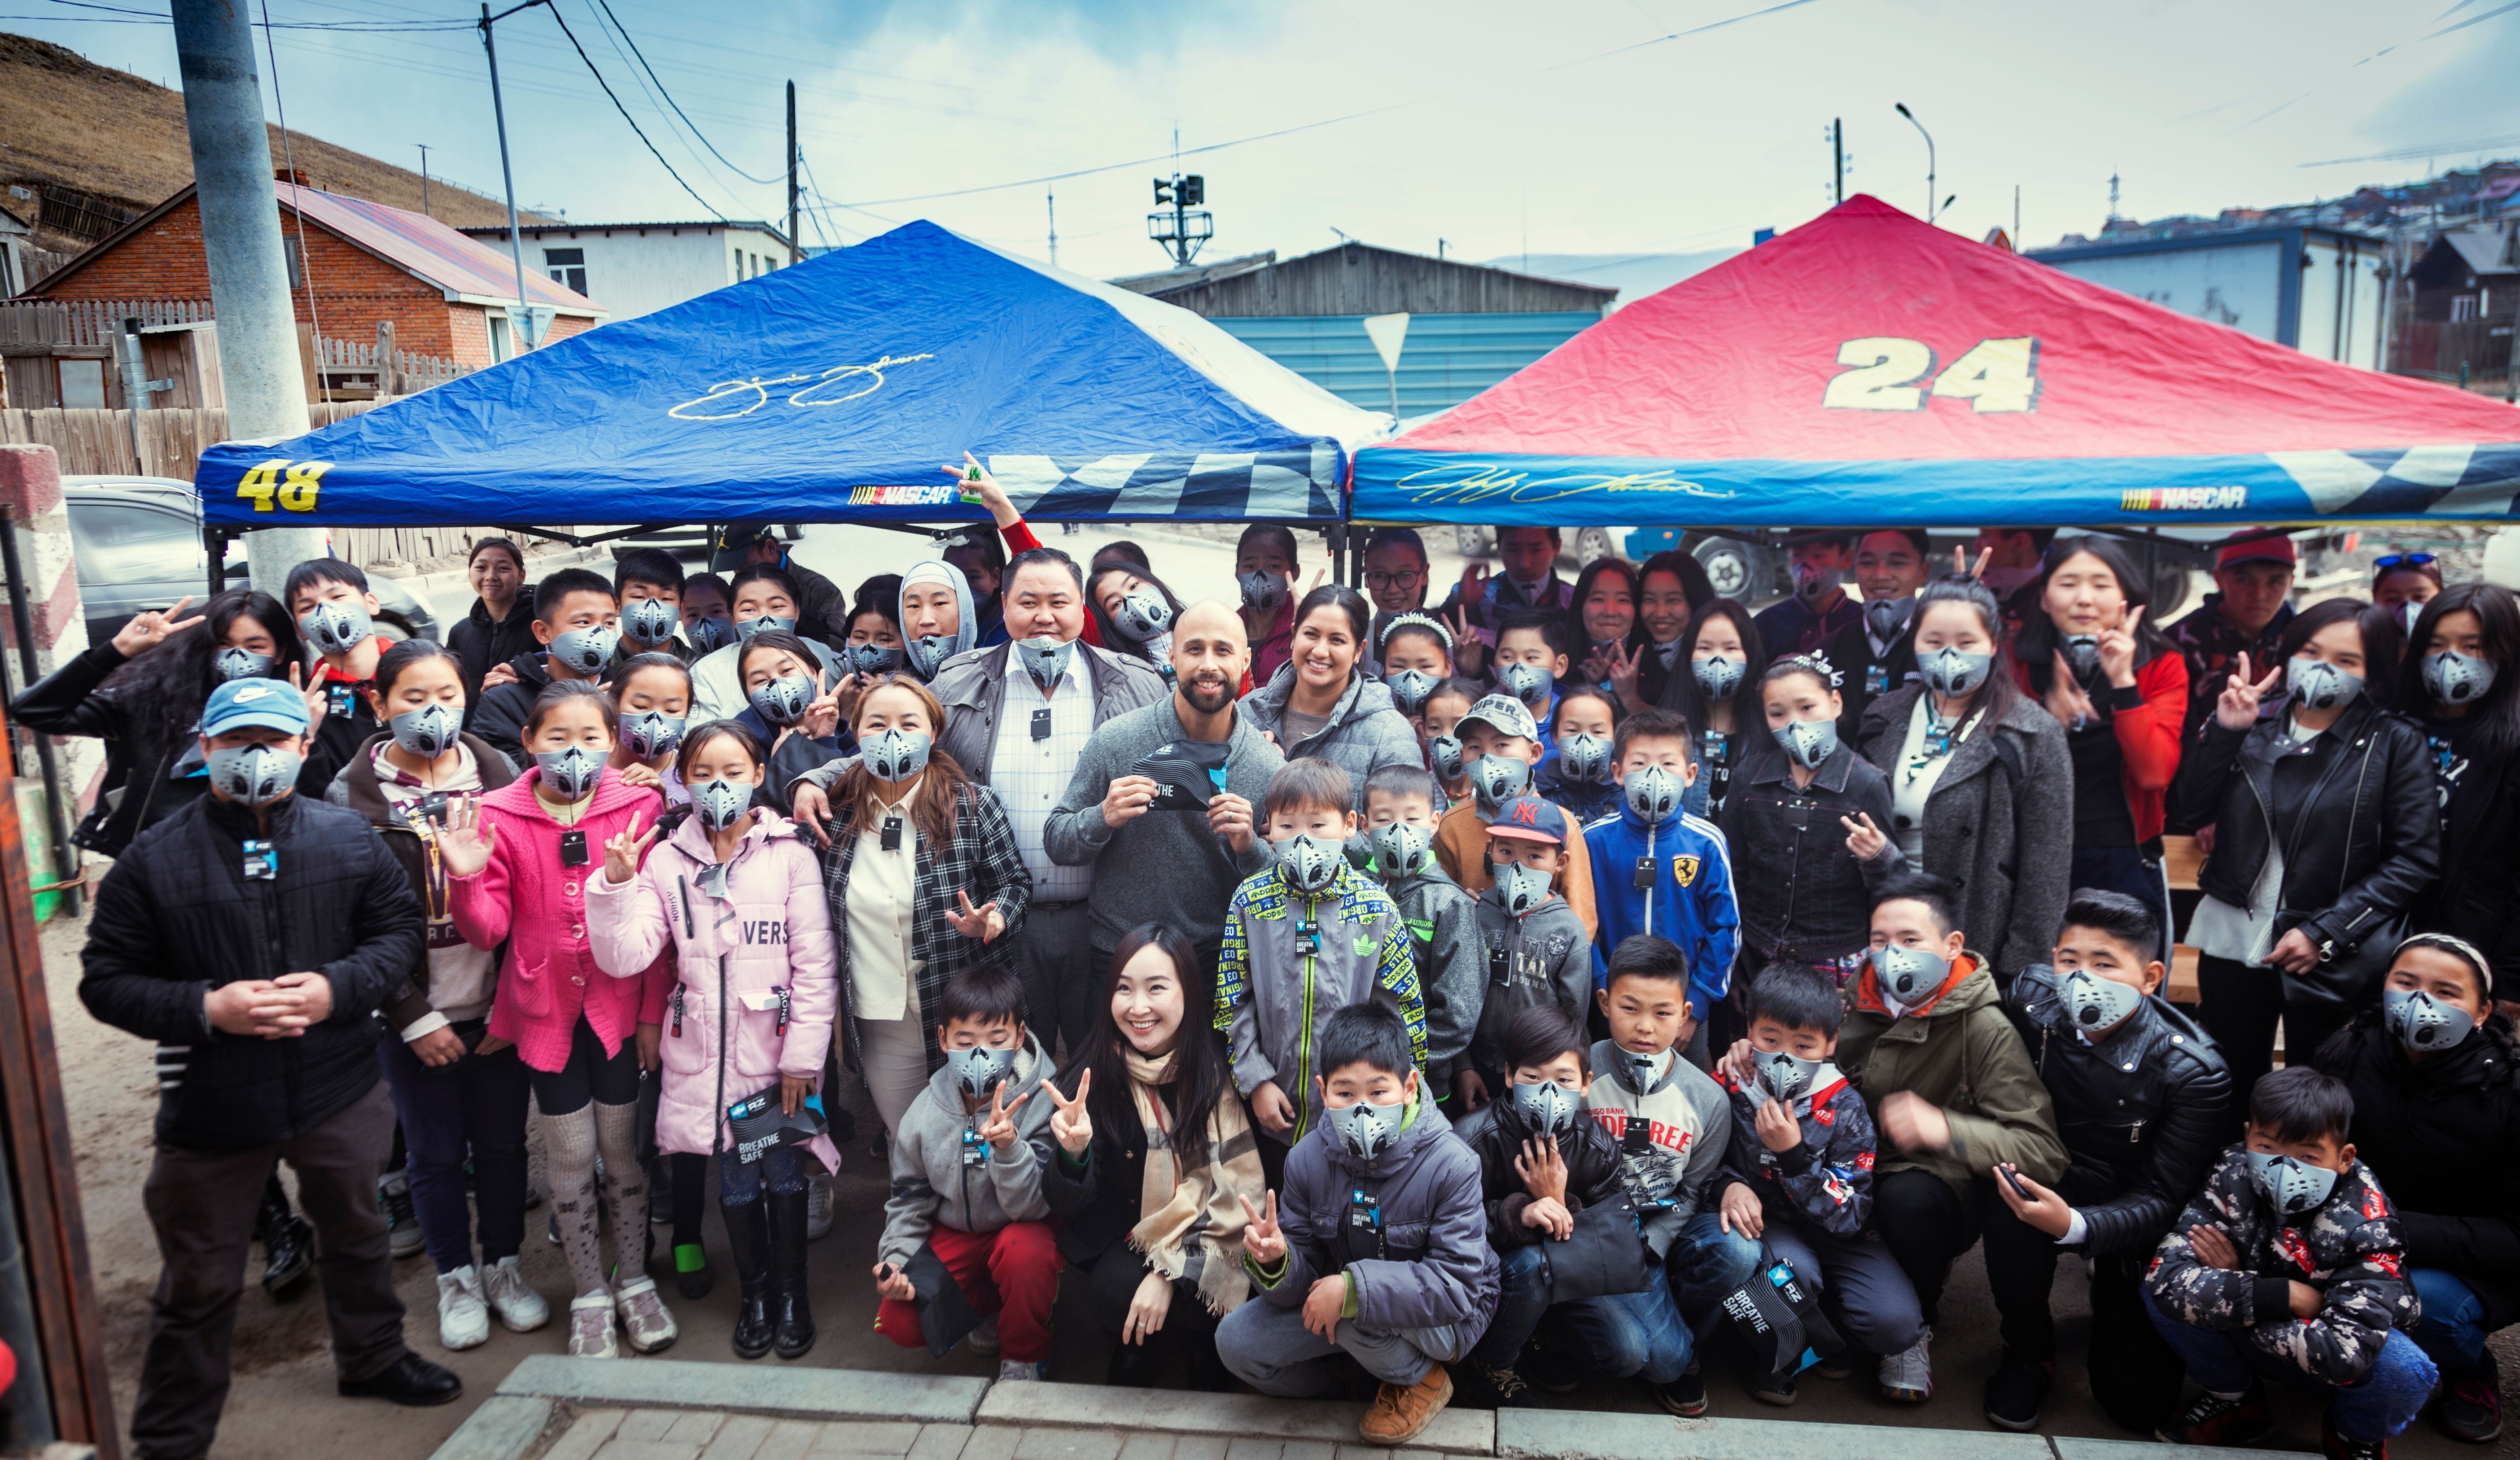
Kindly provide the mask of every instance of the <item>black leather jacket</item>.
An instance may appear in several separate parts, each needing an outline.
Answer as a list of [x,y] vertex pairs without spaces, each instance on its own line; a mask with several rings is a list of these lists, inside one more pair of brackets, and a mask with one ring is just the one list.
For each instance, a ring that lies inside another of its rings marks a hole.
[[2155,996],[2096,1046],[2086,1042],[2057,1020],[2057,977],[2051,966],[2040,963],[2017,974],[2005,1003],[2053,1100],[2069,1166],[2057,1189],[2085,1217],[2091,1256],[2146,1249],[2159,1241],[2186,1202],[2200,1188],[2220,1154],[2232,1091],[2228,1070],[2210,1039],[2191,1018]]
[[[1522,1223],[1521,1215],[1531,1198],[1513,1164],[1521,1148],[1519,1128],[1509,1121],[1500,1104],[1494,1101],[1461,1118],[1453,1130],[1479,1159],[1483,1201],[1487,1216],[1490,1245],[1499,1249],[1531,1244],[1538,1230]],[[1573,1132],[1560,1141],[1567,1169],[1567,1208],[1570,1214],[1591,1206],[1615,1201],[1624,1193],[1620,1150],[1603,1126],[1580,1114]]]
[[2284,704],[2270,706],[2248,731],[2230,731],[2209,715],[2185,752],[2168,797],[2169,829],[2183,832],[2210,823],[2217,827],[2214,849],[2198,875],[2200,891],[2233,907],[2247,908],[2267,855],[2279,845],[2284,865],[2274,927],[2276,937],[2298,926],[2318,951],[2322,961],[2309,976],[2287,977],[2287,990],[2335,1003],[2360,1003],[2371,997],[2395,941],[2374,934],[2404,931],[2404,914],[2440,872],[2441,828],[2430,756],[2422,731],[2412,723],[2361,698],[2334,725],[2303,743],[2290,740]]

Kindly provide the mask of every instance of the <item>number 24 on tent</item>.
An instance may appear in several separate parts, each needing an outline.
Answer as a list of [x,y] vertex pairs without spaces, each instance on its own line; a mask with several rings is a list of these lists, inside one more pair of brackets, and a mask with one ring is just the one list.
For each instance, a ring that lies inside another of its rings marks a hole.
[[1937,376],[1935,352],[1920,340],[1893,336],[1871,336],[1846,340],[1838,347],[1837,364],[1850,367],[1828,378],[1822,403],[1827,409],[1909,412],[1925,410],[1931,397],[1968,400],[1977,414],[2034,412],[2041,389],[2037,376],[2038,340],[2031,336],[1981,339]]

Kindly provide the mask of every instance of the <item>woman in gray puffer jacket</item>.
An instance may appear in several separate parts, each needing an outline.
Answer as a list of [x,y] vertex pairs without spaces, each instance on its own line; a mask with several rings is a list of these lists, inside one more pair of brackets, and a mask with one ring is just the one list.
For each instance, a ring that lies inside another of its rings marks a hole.
[[1253,729],[1268,734],[1286,758],[1319,757],[1338,766],[1349,775],[1358,811],[1364,811],[1367,780],[1372,772],[1388,765],[1424,769],[1424,756],[1415,729],[1398,710],[1389,689],[1362,670],[1371,607],[1353,589],[1329,583],[1312,590],[1297,606],[1288,661],[1268,684],[1242,698],[1238,707]]

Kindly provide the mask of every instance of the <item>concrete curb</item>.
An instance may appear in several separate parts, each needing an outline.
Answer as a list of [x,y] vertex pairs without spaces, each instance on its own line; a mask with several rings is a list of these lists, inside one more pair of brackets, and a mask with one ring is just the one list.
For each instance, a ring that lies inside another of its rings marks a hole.
[[560,1410],[558,1404],[549,1398],[499,1395],[486,1400],[433,1452],[432,1460],[517,1460],[536,1446]]
[[[1132,1431],[1356,1445],[1364,1404],[1278,1399],[1257,1395],[1053,1384],[999,1384],[980,1401],[977,1424],[1052,1428],[1108,1429],[1118,1424]],[[1463,1456],[1497,1454],[1500,1416],[1494,1411],[1448,1407],[1410,1447]]]
[[524,1358],[498,1387],[499,1395],[561,1400],[581,1405],[726,1410],[775,1414],[799,1419],[970,1424],[990,1382],[974,1378],[823,1369],[771,1368],[748,1364],[646,1358],[631,1362],[537,1354]]

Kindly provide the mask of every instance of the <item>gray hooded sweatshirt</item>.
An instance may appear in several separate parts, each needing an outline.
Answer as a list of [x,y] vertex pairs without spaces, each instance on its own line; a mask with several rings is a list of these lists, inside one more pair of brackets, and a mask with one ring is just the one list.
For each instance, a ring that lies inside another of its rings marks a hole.
[[[1003,1092],[1010,1103],[1028,1092],[1032,1095],[1014,1115],[1019,1139],[1009,1154],[977,1141],[977,1131],[988,1121],[990,1106],[968,1112],[950,1066],[937,1071],[904,1114],[890,1147],[891,1187],[877,1259],[900,1267],[920,1252],[937,1224],[973,1235],[997,1231],[1018,1220],[1045,1220],[1052,1215],[1041,1174],[1053,1149],[1048,1129],[1052,1104],[1039,1090],[1053,1064],[1038,1036],[1029,1031]],[[986,1154],[967,1162],[966,1150]]]
[[[903,574],[901,594],[916,584],[944,580],[955,590],[958,606],[958,631],[944,645],[944,652],[937,656],[935,667],[940,670],[945,660],[976,646],[979,631],[974,598],[965,574],[957,566],[938,558],[916,563]],[[933,678],[933,671],[922,673],[910,638],[906,615],[897,595],[896,622],[902,624],[906,665],[912,674],[923,681]]]
[[1286,704],[1295,682],[1296,669],[1292,662],[1282,666],[1266,686],[1256,688],[1238,703],[1239,712],[1255,729],[1272,734],[1285,758],[1319,757],[1340,767],[1350,776],[1356,809],[1361,813],[1366,809],[1366,781],[1372,772],[1389,765],[1423,770],[1426,761],[1414,728],[1399,712],[1387,686],[1357,670],[1319,733],[1292,744],[1282,723]]

